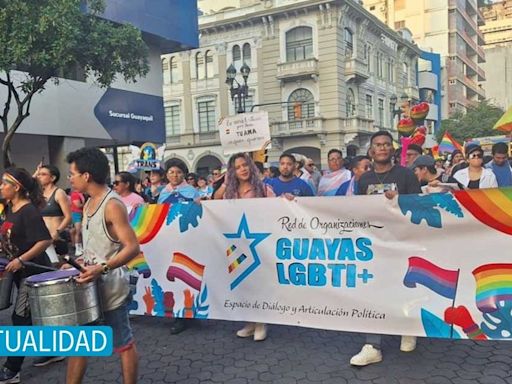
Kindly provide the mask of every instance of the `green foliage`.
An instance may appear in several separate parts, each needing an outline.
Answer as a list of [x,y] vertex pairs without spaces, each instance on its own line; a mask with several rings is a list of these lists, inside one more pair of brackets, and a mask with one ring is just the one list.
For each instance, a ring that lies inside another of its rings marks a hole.
[[[117,25],[98,16],[105,10],[104,0],[0,0],[0,85],[7,87],[7,101],[0,115],[6,137],[2,146],[4,153],[4,164],[10,160],[6,156],[13,134],[25,118],[29,116],[31,97],[43,90],[48,80],[76,65],[84,69],[86,76],[93,79],[101,87],[109,87],[119,74],[126,82],[135,82],[138,77],[145,76],[149,70],[148,49],[142,38],[140,31],[130,25]],[[16,102],[17,112],[13,119],[8,119],[12,102]],[[13,70],[23,71],[25,75],[20,78],[16,74],[16,83],[11,76]]]
[[502,134],[493,129],[494,124],[500,119],[504,112],[501,108],[492,104],[489,101],[485,100],[476,105],[468,107],[465,114],[459,111],[451,115],[449,119],[442,120],[440,128],[436,135],[436,137],[439,143],[446,130],[461,144],[468,139],[478,137],[493,136]]

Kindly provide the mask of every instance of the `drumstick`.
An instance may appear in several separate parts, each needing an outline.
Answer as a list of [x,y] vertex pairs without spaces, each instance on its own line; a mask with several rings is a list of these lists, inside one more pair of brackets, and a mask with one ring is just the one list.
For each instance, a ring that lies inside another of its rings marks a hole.
[[66,255],[65,257],[64,255],[64,260],[69,264],[81,272],[85,272],[85,269],[78,263],[68,255]]
[[25,261],[24,264],[25,266],[29,266],[43,270],[48,271],[56,271],[57,269],[50,267],[45,266],[31,262],[29,262]]

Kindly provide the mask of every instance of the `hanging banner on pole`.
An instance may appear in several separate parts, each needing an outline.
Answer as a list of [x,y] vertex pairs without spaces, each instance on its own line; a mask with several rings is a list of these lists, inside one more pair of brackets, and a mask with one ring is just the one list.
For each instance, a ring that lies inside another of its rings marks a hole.
[[203,318],[282,324],[344,331],[451,338],[492,339],[512,339],[512,260],[510,256],[512,229],[512,188],[504,189],[457,191],[452,194],[402,195],[390,201],[383,196],[327,197],[298,198],[294,201],[278,198],[193,202],[138,206],[130,214],[130,220],[141,244],[142,254],[127,265],[140,274],[132,307],[133,313],[167,317]]
[[225,155],[229,155],[241,152],[249,152],[263,150],[269,148],[271,138],[267,111],[259,111],[257,112],[243,113],[238,115],[221,118],[218,126],[221,145]]

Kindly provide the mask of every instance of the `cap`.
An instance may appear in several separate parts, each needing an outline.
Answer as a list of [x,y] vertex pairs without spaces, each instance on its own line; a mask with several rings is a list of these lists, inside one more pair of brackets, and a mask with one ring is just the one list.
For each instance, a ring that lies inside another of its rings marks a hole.
[[421,155],[415,160],[413,164],[413,168],[419,167],[434,166],[435,164],[435,160],[432,156],[428,155]]
[[465,151],[466,155],[467,156],[476,151],[478,151],[482,153],[483,154],[484,152],[481,146],[475,144],[471,144],[467,146]]

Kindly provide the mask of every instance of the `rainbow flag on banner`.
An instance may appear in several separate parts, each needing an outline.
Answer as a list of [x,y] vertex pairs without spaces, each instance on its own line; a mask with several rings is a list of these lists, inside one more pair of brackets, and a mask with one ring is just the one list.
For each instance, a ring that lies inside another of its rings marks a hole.
[[440,143],[438,147],[438,152],[439,154],[443,154],[447,152],[450,153],[457,149],[463,152],[463,147],[447,132],[445,132]]
[[496,311],[498,309],[497,302],[502,300],[507,301],[512,301],[512,264],[487,264],[477,268],[472,272],[476,282],[476,300],[477,306],[481,312],[487,313]]
[[459,270],[449,270],[441,268],[430,262],[420,257],[410,257],[408,269],[403,282],[406,287],[415,288],[416,284],[420,284],[428,288],[442,296],[453,300],[455,298],[459,274]]
[[185,283],[195,290],[200,291],[205,266],[198,263],[186,255],[179,252],[174,252],[171,264],[167,272],[167,279],[171,281],[178,279]]

